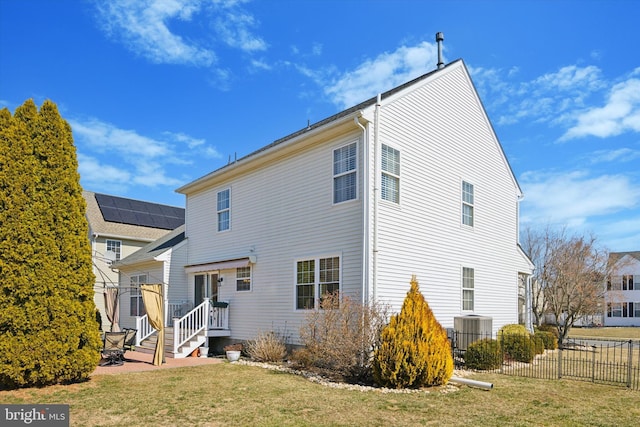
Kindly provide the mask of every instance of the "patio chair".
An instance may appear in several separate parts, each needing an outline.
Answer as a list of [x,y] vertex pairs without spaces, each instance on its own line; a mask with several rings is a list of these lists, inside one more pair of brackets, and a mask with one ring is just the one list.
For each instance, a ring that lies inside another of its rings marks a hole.
[[105,332],[104,343],[102,351],[102,356],[105,360],[99,366],[118,366],[124,364],[124,348],[126,335],[126,332]]
[[131,351],[135,351],[135,341],[137,330],[138,329],[126,328],[123,331],[126,333],[124,345],[124,352],[128,351],[127,350]]

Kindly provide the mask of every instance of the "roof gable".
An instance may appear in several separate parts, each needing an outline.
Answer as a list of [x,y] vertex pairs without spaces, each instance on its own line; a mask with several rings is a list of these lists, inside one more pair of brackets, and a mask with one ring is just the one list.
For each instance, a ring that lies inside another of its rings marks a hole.
[[[236,173],[249,163],[259,158],[264,154],[283,148],[289,144],[309,138],[325,129],[331,129],[347,121],[352,123],[354,118],[370,115],[378,100],[377,96],[368,99],[354,106],[322,120],[277,140],[243,157],[189,183],[177,189],[177,193],[188,194],[206,187],[218,177],[226,176],[227,172],[235,171]],[[380,94],[381,103],[388,102],[402,96],[420,86],[426,84],[443,73],[447,73],[453,69],[462,68],[469,82],[474,95],[482,111],[483,116],[489,127],[504,163],[509,172],[517,193],[518,197],[522,197],[522,192],[515,176],[489,118],[470,77],[467,69],[462,59],[458,59],[448,64],[442,68],[433,70],[414,79]]]

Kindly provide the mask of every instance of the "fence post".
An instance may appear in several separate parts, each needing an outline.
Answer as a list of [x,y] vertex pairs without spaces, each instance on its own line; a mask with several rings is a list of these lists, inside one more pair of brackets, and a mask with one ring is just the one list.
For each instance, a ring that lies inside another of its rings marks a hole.
[[596,345],[592,345],[592,382],[595,382],[595,377],[596,365],[595,360],[596,362]]
[[628,344],[628,357],[627,378],[627,387],[631,389],[632,379],[632,354],[633,344],[632,346],[633,341],[629,339]]
[[562,349],[562,345],[560,345],[558,349],[558,379],[561,379],[562,377],[562,353],[563,353]]

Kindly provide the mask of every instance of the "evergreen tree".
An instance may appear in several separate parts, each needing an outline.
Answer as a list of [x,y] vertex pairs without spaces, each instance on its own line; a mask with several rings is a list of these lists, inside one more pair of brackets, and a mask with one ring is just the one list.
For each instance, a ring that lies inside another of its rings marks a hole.
[[400,312],[392,317],[389,324],[382,331],[379,346],[374,353],[373,368],[374,379],[379,385],[392,388],[414,388],[441,385],[449,380],[453,372],[453,360],[449,343],[445,329],[439,324],[419,289],[418,282],[413,275],[410,289],[405,298]]
[[46,100],[39,111],[32,100],[28,100],[12,114],[5,108],[0,113],[0,387],[19,387],[73,382],[86,379],[99,363],[101,346],[93,299],[94,279],[84,201],[79,181],[75,149],[70,126],[59,114],[56,105]]

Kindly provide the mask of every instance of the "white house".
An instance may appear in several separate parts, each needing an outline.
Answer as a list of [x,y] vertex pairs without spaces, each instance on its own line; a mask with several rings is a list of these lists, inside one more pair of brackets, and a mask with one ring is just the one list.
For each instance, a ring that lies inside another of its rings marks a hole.
[[604,326],[640,326],[640,252],[622,252],[610,253],[609,260],[612,270],[611,277],[607,280],[605,296],[606,312],[604,318]]
[[[421,289],[438,320],[444,327],[453,327],[455,317],[473,315],[492,317],[493,333],[506,323],[518,323],[519,283],[527,283],[534,266],[518,246],[518,205],[523,195],[462,60],[458,60],[278,140],[176,190],[186,197],[184,278],[175,281],[163,279],[170,298],[185,299],[197,305],[209,298],[228,303],[228,335],[233,340],[253,339],[259,331],[285,331],[296,344],[298,330],[309,310],[316,309],[323,293],[336,291],[362,301],[380,301],[399,311],[413,274],[417,275]],[[132,276],[152,267],[125,261],[119,264],[120,272]]]

